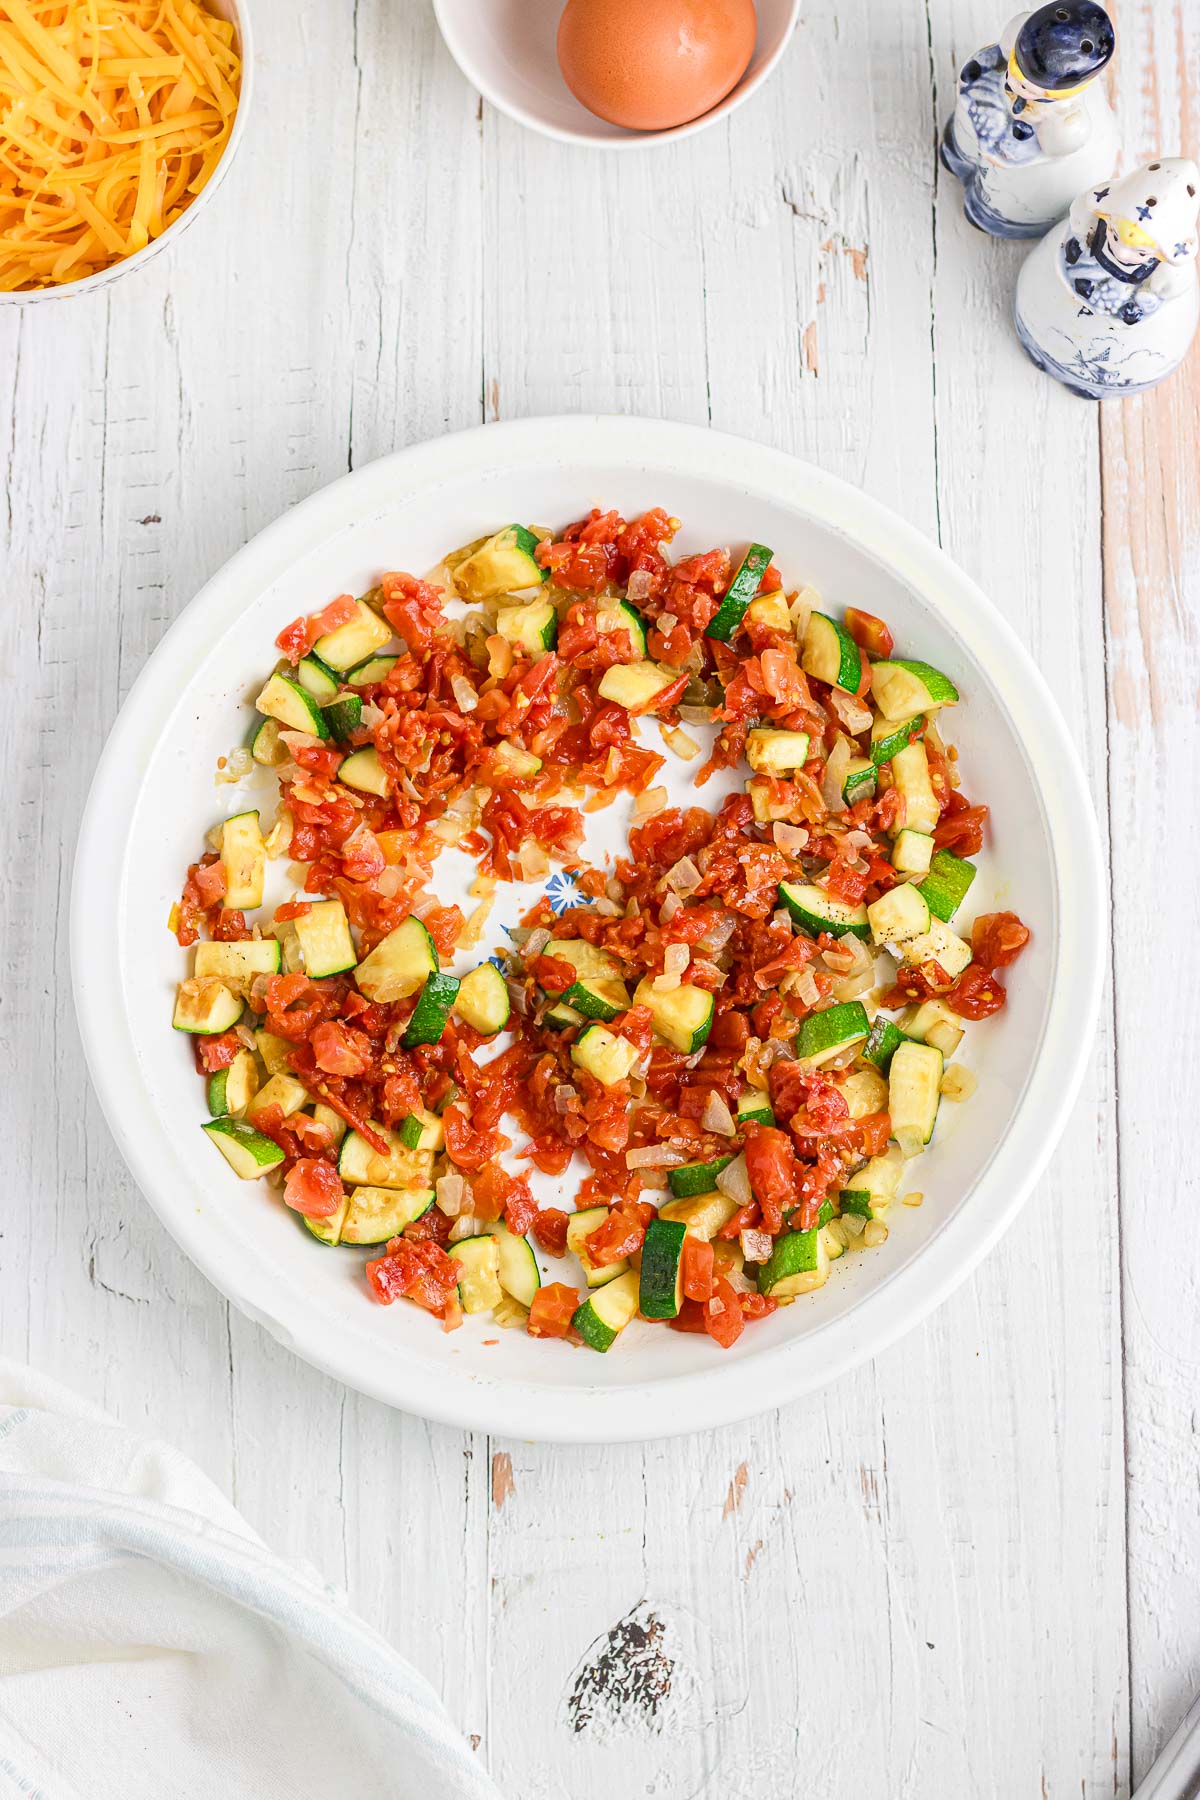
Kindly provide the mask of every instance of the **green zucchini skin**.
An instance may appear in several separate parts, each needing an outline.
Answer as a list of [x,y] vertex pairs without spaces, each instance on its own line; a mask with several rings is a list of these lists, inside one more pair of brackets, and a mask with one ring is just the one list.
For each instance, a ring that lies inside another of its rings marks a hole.
[[727,643],[741,624],[747,610],[757,592],[763,576],[771,562],[772,551],[762,544],[754,543],[748,549],[713,618],[706,628],[705,635]]
[[427,977],[416,1006],[401,1041],[405,1049],[440,1041],[458,993],[459,983],[458,978],[436,971]]
[[646,1319],[671,1319],[678,1315],[682,1299],[681,1277],[685,1227],[682,1222],[657,1218],[648,1223],[641,1255],[639,1299],[639,1310]]

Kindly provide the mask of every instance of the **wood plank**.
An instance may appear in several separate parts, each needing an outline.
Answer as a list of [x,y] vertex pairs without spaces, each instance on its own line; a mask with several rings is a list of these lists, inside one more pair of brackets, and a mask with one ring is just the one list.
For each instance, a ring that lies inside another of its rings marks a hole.
[[[1194,461],[1200,426],[1200,363],[1195,348],[1176,377],[1147,396],[1101,405],[1113,887],[1113,945],[1118,1014],[1119,1124],[1128,1485],[1132,1767],[1141,1777],[1200,1687],[1200,1650],[1195,1625],[1200,1598],[1200,1527],[1192,1500],[1200,1254],[1196,1183],[1182,1141],[1178,1098],[1193,1092],[1198,1069],[1194,1021],[1200,998],[1200,980],[1189,958],[1171,954],[1194,934],[1197,855],[1191,825],[1200,806],[1200,742],[1196,702],[1200,674],[1200,506]],[[1200,44],[1180,3],[1119,9],[1118,91],[1125,169],[1162,154],[1200,154]],[[1154,890],[1153,918],[1149,925],[1136,897],[1148,878]]]

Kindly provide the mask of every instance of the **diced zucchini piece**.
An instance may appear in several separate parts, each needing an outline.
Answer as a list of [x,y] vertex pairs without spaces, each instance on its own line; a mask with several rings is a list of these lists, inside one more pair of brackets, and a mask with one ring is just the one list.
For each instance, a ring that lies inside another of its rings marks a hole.
[[755,773],[779,776],[803,767],[809,756],[810,736],[806,733],[755,727],[747,733],[745,748],[746,760]]
[[341,1232],[349,1206],[349,1196],[346,1196],[336,1212],[323,1218],[310,1217],[304,1214],[297,1215],[303,1225],[312,1237],[328,1247],[337,1247],[341,1239]]
[[754,1123],[773,1127],[776,1122],[774,1112],[767,1095],[760,1090],[751,1089],[741,1095],[737,1106],[736,1121],[739,1126]]
[[747,551],[723,597],[716,613],[706,629],[706,635],[717,640],[728,642],[740,624],[757,592],[763,576],[771,561],[772,553],[768,547],[754,542]]
[[933,856],[928,873],[919,885],[933,915],[947,923],[951,921],[973,882],[976,872],[974,865],[946,850],[937,850]]
[[290,750],[280,739],[280,722],[273,718],[259,718],[251,728],[247,741],[253,760],[261,766],[277,767],[290,760]]
[[585,1018],[609,1022],[630,1007],[628,988],[620,978],[622,967],[617,958],[583,940],[552,940],[547,944],[544,954],[569,964],[576,972],[578,979],[562,992],[561,1001]]
[[524,605],[499,609],[496,621],[497,632],[520,651],[536,660],[556,645],[558,624],[554,605],[548,601],[537,600]]
[[443,1122],[438,1115],[423,1107],[416,1113],[409,1114],[397,1128],[397,1134],[406,1148],[438,1154],[444,1148],[445,1138]]
[[354,1189],[343,1217],[339,1241],[345,1245],[368,1246],[382,1244],[399,1235],[407,1225],[424,1215],[434,1203],[435,1192],[432,1187],[399,1188],[360,1186]]
[[385,799],[389,792],[389,779],[374,745],[369,745],[347,755],[338,768],[337,778],[344,786]]
[[487,961],[472,970],[460,981],[453,1009],[462,1020],[483,1035],[492,1036],[504,1029],[510,1019],[511,1005],[507,984],[504,977],[494,963]]
[[331,737],[338,742],[344,741],[360,726],[363,704],[361,695],[354,693],[343,693],[323,708],[323,714]]
[[906,1032],[880,1014],[874,1021],[861,1053],[864,1060],[886,1073],[896,1049],[906,1040]]
[[609,952],[582,939],[552,939],[547,943],[543,955],[570,964],[579,978],[602,981],[620,980],[623,965]]
[[535,1253],[527,1238],[514,1234],[501,1222],[487,1225],[486,1230],[495,1240],[499,1256],[497,1273],[502,1290],[528,1310],[542,1283]]
[[561,1001],[557,1001],[548,1007],[543,1016],[543,1024],[555,1030],[562,1030],[585,1023],[584,1015]]
[[255,1179],[284,1162],[284,1151],[269,1138],[241,1120],[223,1116],[206,1123],[202,1128],[241,1179]]
[[277,673],[269,678],[255,702],[256,709],[288,729],[299,731],[324,739],[328,737],[328,728],[318,704],[293,677]]
[[281,945],[276,938],[264,938],[237,942],[206,941],[196,944],[194,973],[198,977],[215,977],[229,982],[250,981],[255,975],[278,973],[281,968]]
[[803,930],[814,938],[824,931],[835,937],[851,934],[864,939],[870,935],[867,910],[863,904],[852,905],[835,898],[818,886],[782,881],[777,889],[780,903]]
[[490,759],[501,781],[532,779],[543,768],[543,759],[507,740],[502,740],[492,747]]
[[941,1052],[930,1045],[910,1042],[901,1046],[893,1057],[889,1073],[889,1110],[892,1122],[892,1134],[905,1156],[915,1155],[931,1138],[939,1106],[944,1060]]
[[399,659],[398,655],[389,654],[381,656],[371,656],[346,672],[345,678],[351,687],[360,689],[372,686],[384,681]]
[[659,1218],[677,1220],[685,1225],[689,1234],[703,1241],[712,1241],[738,1210],[736,1201],[715,1188],[712,1192],[674,1198],[659,1207]]
[[846,1246],[842,1242],[840,1236],[834,1236],[826,1226],[820,1232],[822,1242],[830,1262],[834,1261],[846,1254]]
[[627,987],[622,981],[593,980],[589,978],[574,983],[563,996],[563,1002],[584,1018],[608,1023],[629,1009],[631,1003]]
[[794,788],[784,783],[781,789],[781,778],[765,776],[754,776],[745,783],[745,791],[751,799],[754,816],[757,823],[762,824],[790,820],[796,805],[797,796]]
[[634,996],[634,1006],[646,1006],[650,1011],[653,1030],[671,1047],[686,1055],[699,1050],[707,1041],[714,1015],[713,994],[688,982],[666,991],[657,991],[650,976],[639,983]]
[[[839,1197],[839,1205],[842,1214],[856,1215],[868,1221],[883,1216],[887,1208],[878,1208],[869,1192],[852,1187],[841,1190]],[[857,1177],[849,1177],[853,1182]]]
[[341,672],[354,668],[381,650],[391,639],[393,634],[390,625],[361,600],[357,600],[355,616],[351,620],[319,638],[313,647],[313,652],[330,670]]
[[598,692],[601,698],[615,702],[634,712],[652,711],[655,697],[676,682],[678,675],[650,661],[640,661],[634,663],[613,665],[605,671],[598,685]]
[[408,1148],[397,1133],[372,1122],[372,1129],[390,1146],[386,1156],[379,1153],[355,1130],[349,1131],[341,1144],[338,1163],[339,1172],[348,1186],[362,1185],[387,1188],[416,1189],[431,1186],[432,1153]]
[[382,1004],[411,996],[420,990],[429,974],[439,969],[438,955],[430,934],[421,921],[414,916],[401,922],[361,961],[356,972],[356,985],[370,1001]]
[[929,1044],[940,1051],[947,1060],[953,1056],[964,1036],[964,1028],[961,1018],[942,1001],[934,998],[917,1005],[903,1020],[904,1030],[910,1038]]
[[862,653],[852,636],[838,623],[824,614],[812,612],[805,635],[800,665],[805,673],[819,680],[856,695],[862,682],[863,665]]
[[798,1058],[813,1067],[820,1067],[852,1044],[867,1037],[870,1024],[862,1003],[856,1000],[835,1005],[819,1012],[811,1013],[802,1021],[796,1043]]
[[871,759],[873,766],[878,767],[889,762],[912,741],[915,735],[923,729],[925,722],[922,714],[898,723],[877,717],[872,729],[871,744]]
[[226,876],[226,889],[223,904],[230,909],[247,910],[261,906],[264,891],[266,855],[257,809],[234,816],[223,824],[221,838],[221,860]]
[[733,1153],[708,1160],[683,1164],[668,1171],[668,1184],[674,1197],[680,1198],[709,1193],[715,1189],[717,1176],[734,1161]]
[[630,642],[632,660],[645,659],[647,654],[647,636],[645,622],[638,610],[625,599],[618,603],[617,611],[622,621],[621,628],[627,632]]
[[[881,1216],[887,1209],[898,1190],[905,1159],[898,1145],[892,1143],[883,1155],[872,1158],[862,1167],[847,1178],[847,1190],[862,1194],[869,1198],[873,1211],[871,1216]],[[843,1203],[842,1210],[847,1210]]]
[[405,1049],[440,1042],[460,987],[458,978],[439,972],[434,972],[427,977],[401,1042]]
[[682,1299],[682,1256],[686,1230],[684,1223],[659,1217],[649,1221],[641,1253],[639,1296],[639,1310],[647,1319],[669,1319],[678,1316]]
[[313,1106],[313,1117],[316,1122],[323,1125],[330,1133],[333,1146],[340,1146],[347,1132],[347,1124],[336,1111],[321,1101]]
[[581,1262],[588,1289],[604,1286],[629,1268],[628,1258],[624,1258],[605,1264],[596,1264],[588,1255],[585,1239],[608,1219],[609,1209],[603,1206],[595,1206],[578,1211],[569,1217],[566,1232],[567,1249]]
[[571,1057],[576,1064],[607,1086],[615,1085],[626,1079],[639,1057],[638,1049],[625,1038],[615,1035],[602,1024],[596,1023],[587,1026],[571,1048]]
[[464,1312],[470,1314],[489,1311],[501,1300],[503,1292],[499,1277],[500,1254],[496,1238],[489,1234],[462,1239],[451,1247],[448,1253],[462,1267],[458,1285],[459,1296]]
[[782,634],[791,634],[791,621],[786,594],[780,589],[767,594],[760,594],[750,603],[745,616],[747,621]]
[[606,1352],[619,1334],[636,1315],[638,1307],[639,1279],[637,1271],[629,1270],[590,1295],[573,1314],[572,1325],[584,1342],[597,1351]]
[[875,792],[877,779],[875,763],[869,758],[858,757],[851,760],[847,767],[842,790],[843,800],[846,806],[851,806],[863,799],[873,797]]
[[546,581],[547,573],[536,561],[537,537],[524,526],[513,524],[500,529],[454,569],[454,583],[464,599],[475,602],[538,585]]
[[301,659],[296,669],[296,678],[305,691],[323,708],[336,698],[338,690],[338,678],[334,671],[313,652]]
[[207,1104],[213,1117],[242,1115],[253,1099],[258,1088],[257,1066],[253,1054],[244,1049],[238,1052],[230,1064],[210,1075],[207,1086]]
[[873,1066],[862,1069],[857,1069],[837,1077],[837,1087],[847,1104],[851,1118],[856,1120],[870,1115],[887,1112],[889,1095],[888,1084],[883,1075]]
[[933,833],[940,816],[938,804],[930,779],[926,749],[923,741],[916,741],[906,746],[892,757],[893,780],[904,801],[902,824],[915,831]]
[[758,1268],[758,1291],[779,1300],[790,1299],[821,1287],[827,1279],[829,1259],[820,1227],[805,1231],[790,1232],[777,1239],[771,1257]]
[[255,1033],[256,1048],[266,1068],[268,1076],[290,1072],[290,1055],[295,1046],[287,1040],[281,1038],[260,1027]]
[[940,919],[932,919],[927,931],[905,941],[901,947],[905,963],[916,966],[928,961],[936,961],[949,977],[956,978],[972,960],[972,947]]
[[898,872],[907,876],[923,875],[928,871],[933,855],[933,835],[906,828],[899,832],[894,840],[891,859],[893,866]]
[[901,946],[908,940],[928,931],[930,924],[929,908],[919,889],[910,882],[891,889],[866,909],[875,943],[879,945],[890,942]]
[[281,1072],[271,1076],[254,1095],[247,1108],[248,1120],[254,1125],[270,1108],[279,1108],[285,1120],[308,1105],[310,1097],[307,1089],[295,1076],[287,1072]]
[[924,713],[936,708],[957,703],[959,698],[958,691],[946,676],[926,663],[913,660],[883,660],[873,663],[871,693],[878,710],[889,720],[904,720],[916,713]]
[[347,971],[356,967],[357,957],[344,906],[340,899],[316,902],[308,913],[295,919],[294,924],[306,972],[311,979],[318,979]]
[[174,1029],[194,1035],[220,1035],[237,1024],[244,1010],[244,1002],[221,981],[213,977],[193,977],[181,983],[178,988],[173,1020]]

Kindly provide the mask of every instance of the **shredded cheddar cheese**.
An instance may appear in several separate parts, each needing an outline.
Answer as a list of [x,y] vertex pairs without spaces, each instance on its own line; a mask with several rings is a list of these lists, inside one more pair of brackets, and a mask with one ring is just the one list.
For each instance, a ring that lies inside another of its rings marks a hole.
[[0,0],[0,291],[31,290],[78,280],[142,249],[182,214],[204,188],[227,144],[237,108],[241,69],[232,26],[191,0]]

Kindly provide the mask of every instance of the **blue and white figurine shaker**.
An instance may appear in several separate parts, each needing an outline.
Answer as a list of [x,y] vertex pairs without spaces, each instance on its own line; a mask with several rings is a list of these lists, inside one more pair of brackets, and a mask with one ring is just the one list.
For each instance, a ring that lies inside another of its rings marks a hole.
[[1067,219],[1032,251],[1019,272],[1014,320],[1020,340],[1035,364],[1084,398],[1123,397],[1152,387],[1174,371],[1188,351],[1200,317],[1200,280],[1197,268],[1197,221],[1200,210],[1200,171],[1191,159],[1159,158],[1118,179],[1089,188],[1076,199]]
[[972,223],[990,234],[1008,238],[1039,237],[1065,216],[1074,198],[1085,187],[1099,185],[1116,165],[1119,147],[1117,126],[1099,78],[1115,50],[1115,33],[1106,11],[1093,0],[1060,0],[1012,18],[996,42],[983,48],[961,70],[956,108],[945,128],[940,152],[944,165],[963,184],[965,212]]

